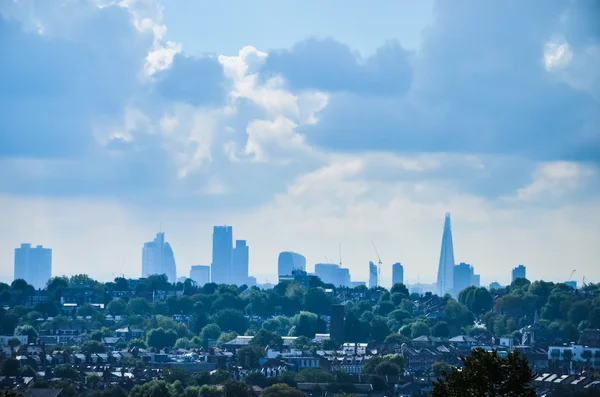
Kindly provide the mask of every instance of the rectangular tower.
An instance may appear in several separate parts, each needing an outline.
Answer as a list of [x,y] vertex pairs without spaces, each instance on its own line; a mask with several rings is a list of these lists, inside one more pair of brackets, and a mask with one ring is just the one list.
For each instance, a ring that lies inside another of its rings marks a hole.
[[516,279],[521,278],[525,279],[526,277],[526,267],[523,265],[518,265],[517,267],[513,268],[512,273],[512,280],[510,281],[515,281]]
[[190,275],[190,279],[194,281],[197,285],[201,287],[210,282],[210,266],[194,265],[196,266],[191,266]]
[[249,248],[245,240],[236,240],[235,248],[233,250],[232,269],[233,269],[229,282],[238,285],[248,284],[249,260]]
[[403,284],[404,282],[404,274],[403,267],[400,263],[396,263],[392,265],[392,285],[399,284]]
[[41,244],[32,249],[31,244],[21,244],[21,247],[15,249],[14,265],[14,279],[22,279],[37,289],[44,288],[51,277],[52,269],[52,250],[48,248],[44,248]]
[[215,226],[213,232],[213,245],[211,271],[211,281],[218,284],[226,284],[230,282],[229,280],[232,264],[233,243],[231,226]]

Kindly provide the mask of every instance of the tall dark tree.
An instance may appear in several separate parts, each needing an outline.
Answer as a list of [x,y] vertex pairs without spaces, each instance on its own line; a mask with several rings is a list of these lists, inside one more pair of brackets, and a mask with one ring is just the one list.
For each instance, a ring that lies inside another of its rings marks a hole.
[[536,397],[536,392],[532,382],[534,375],[528,364],[527,359],[517,351],[512,352],[505,358],[500,357],[496,351],[488,352],[482,349],[475,349],[468,357],[463,357],[464,367],[460,370],[454,369],[443,378],[434,383],[432,397],[458,397],[471,396],[504,397],[508,396],[523,397]]

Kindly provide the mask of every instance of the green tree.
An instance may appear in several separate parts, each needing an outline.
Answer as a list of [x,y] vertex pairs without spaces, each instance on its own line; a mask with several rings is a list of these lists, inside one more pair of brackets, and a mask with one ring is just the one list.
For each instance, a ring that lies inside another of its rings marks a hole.
[[330,383],[335,381],[335,377],[329,372],[320,369],[312,368],[307,368],[300,371],[295,379],[299,383]]
[[499,357],[496,351],[488,352],[482,349],[474,349],[469,356],[462,358],[464,365],[461,370],[454,369],[443,378],[434,383],[432,397],[452,397],[475,396],[500,397],[510,396],[529,397],[536,397],[536,392],[532,382],[534,375],[527,362],[526,358],[516,351],[509,353],[506,358]]
[[304,308],[306,311],[314,313],[319,315],[328,314],[330,310],[331,304],[331,300],[325,293],[324,289],[320,287],[308,289],[304,298]]
[[383,376],[387,376],[391,375],[396,376],[400,373],[400,367],[391,361],[385,360],[380,363],[376,366],[374,371],[376,375]]
[[261,328],[256,334],[250,343],[260,347],[264,348],[268,346],[274,349],[279,349],[283,347],[283,339],[279,335],[275,333],[269,332]]
[[15,338],[10,338],[7,342],[7,344],[11,349],[12,354],[14,355],[17,350],[17,348],[21,345],[21,341],[19,339]]
[[208,347],[208,343],[209,339],[217,339],[217,341],[221,334],[221,329],[218,325],[213,323],[214,324],[209,324],[204,327],[201,331],[199,336],[201,340],[204,347]]
[[77,315],[80,316],[86,317],[90,316],[91,317],[95,317],[97,314],[97,310],[95,307],[88,303],[84,303],[79,307],[77,309]]
[[399,293],[408,297],[410,294],[407,287],[403,284],[401,283],[396,283],[398,284],[394,284],[390,290],[390,294]]
[[145,298],[133,298],[128,302],[126,312],[131,315],[137,315],[144,316],[152,314],[151,306]]
[[84,342],[83,342],[80,348],[82,353],[87,355],[100,353],[104,353],[105,351],[105,347],[101,342],[94,340],[88,340]]
[[53,373],[55,377],[63,379],[75,380],[79,377],[79,373],[76,368],[69,364],[62,364],[55,367]]
[[155,380],[135,386],[130,392],[129,397],[172,397],[170,390],[165,381],[157,381]]
[[142,339],[137,338],[129,341],[128,346],[128,348],[132,349],[135,348],[142,349],[146,349],[147,347],[146,341],[145,341]]
[[452,366],[447,363],[442,361],[438,361],[438,362],[433,363],[431,372],[434,377],[439,378],[443,376],[445,376],[451,372],[452,368]]
[[286,384],[274,384],[274,385],[266,388],[261,392],[261,397],[306,397],[306,394],[301,391]]
[[223,386],[223,397],[255,397],[256,395],[252,388],[244,383],[236,381],[230,380],[225,382]]
[[23,325],[19,326],[15,329],[14,334],[20,336],[27,336],[28,338],[28,343],[34,343],[37,341],[38,333],[36,329],[33,326],[29,325]]
[[121,316],[125,314],[127,309],[127,305],[124,301],[120,299],[116,299],[108,303],[107,308],[108,313],[113,316]]
[[218,338],[215,346],[221,348],[224,344],[235,339],[238,335],[236,332],[232,331],[233,332],[226,333],[222,333]]
[[173,347],[178,337],[177,333],[175,331],[171,330],[166,331],[161,328],[149,330],[147,337],[147,345],[152,348],[159,350],[161,350],[167,347]]
[[415,321],[411,326],[411,336],[413,339],[424,335],[430,335],[430,331],[429,327],[426,322],[420,321]]
[[217,312],[214,316],[214,321],[222,330],[233,331],[237,332],[239,334],[244,334],[244,333],[248,327],[248,320],[241,311],[233,309],[224,309]]

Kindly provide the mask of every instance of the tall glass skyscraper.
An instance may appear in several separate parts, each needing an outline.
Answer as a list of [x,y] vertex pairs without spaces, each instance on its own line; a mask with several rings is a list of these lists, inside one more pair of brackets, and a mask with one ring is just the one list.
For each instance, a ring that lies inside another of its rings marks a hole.
[[369,288],[373,288],[378,286],[378,270],[377,266],[373,262],[369,262]]
[[232,226],[215,226],[213,230],[213,245],[211,271],[211,282],[219,284],[228,284],[231,271],[233,255],[233,243]]
[[306,271],[306,259],[303,255],[293,252],[289,251],[285,251],[280,253],[278,257],[278,277],[291,276],[294,270]]
[[399,263],[394,263],[392,266],[392,285],[404,283],[404,275],[403,266]]
[[453,290],[454,268],[455,264],[454,260],[453,243],[451,228],[451,222],[450,213],[446,213],[443,231],[439,264],[438,268],[437,287],[438,293],[441,297],[447,293],[451,294]]
[[248,283],[249,259],[249,248],[245,240],[236,240],[235,248],[233,249],[232,264],[232,271],[229,278],[229,284],[242,285]]
[[41,289],[45,287],[48,281],[51,277],[52,261],[52,250],[48,248],[44,248],[41,244],[32,249],[31,244],[21,244],[21,247],[15,249],[14,264],[14,280],[22,279],[37,289]]
[[523,265],[518,265],[518,266],[512,269],[512,281],[514,281],[519,278],[521,278],[525,279],[526,277],[526,267]]
[[147,277],[151,275],[166,275],[170,283],[176,283],[176,264],[173,251],[169,243],[165,241],[164,232],[159,232],[153,241],[145,243],[143,247],[142,258],[142,277]]

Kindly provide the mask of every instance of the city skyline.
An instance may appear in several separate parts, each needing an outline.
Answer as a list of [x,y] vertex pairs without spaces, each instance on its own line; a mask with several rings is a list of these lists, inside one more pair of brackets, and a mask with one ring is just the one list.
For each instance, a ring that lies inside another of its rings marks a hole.
[[[162,223],[176,252],[179,274],[186,274],[191,263],[211,263],[211,226],[228,223],[250,244],[250,273],[277,279],[274,263],[280,251],[295,250],[314,262],[337,261],[339,242],[343,244],[344,263],[359,279],[366,279],[375,241],[383,262],[382,283],[391,278],[390,263],[403,262],[407,280],[435,281],[438,270],[440,215],[448,210],[460,223],[454,226],[456,261],[472,263],[482,275],[508,283],[512,267],[524,262],[532,279],[566,280],[574,267],[578,278],[597,279],[600,254],[600,171],[596,127],[600,76],[596,66],[600,45],[592,2],[486,2],[466,0],[460,13],[452,3],[441,0],[406,2],[384,0],[375,7],[309,0],[303,8],[272,1],[254,3],[235,0],[235,7],[212,2],[206,11],[197,3],[160,0],[107,2],[99,8],[96,0],[28,2],[0,1],[0,28],[5,57],[15,63],[0,65],[6,88],[0,95],[6,105],[0,112],[0,158],[4,171],[0,181],[0,278],[10,280],[13,249],[26,240],[52,247],[55,274],[90,273],[99,279],[138,274],[140,244],[156,233]],[[250,28],[242,16],[256,18],[262,29]],[[224,26],[233,26],[228,34],[214,34]],[[110,236],[110,248],[97,247]],[[341,14],[335,21],[322,16]]]

